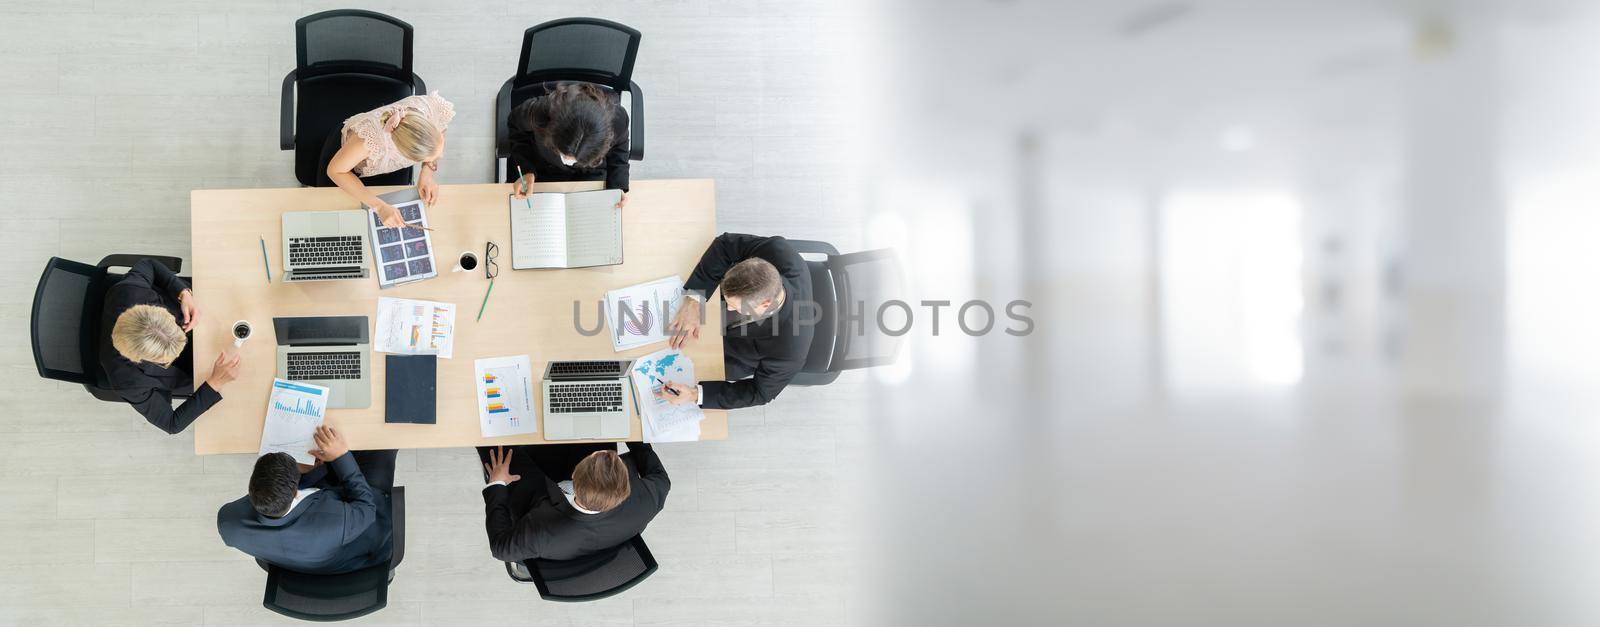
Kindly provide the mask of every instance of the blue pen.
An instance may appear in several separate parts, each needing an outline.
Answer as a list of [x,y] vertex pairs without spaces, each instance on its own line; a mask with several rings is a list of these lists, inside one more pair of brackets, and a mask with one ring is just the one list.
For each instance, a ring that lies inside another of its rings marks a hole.
[[[520,165],[516,166],[519,176],[517,185],[520,187],[521,183],[520,182],[524,175]],[[531,198],[525,198],[528,207],[531,211]],[[529,191],[531,192],[531,188]]]
[[260,237],[261,249],[267,281],[270,285],[271,279],[270,263],[269,263],[265,247],[264,236]]

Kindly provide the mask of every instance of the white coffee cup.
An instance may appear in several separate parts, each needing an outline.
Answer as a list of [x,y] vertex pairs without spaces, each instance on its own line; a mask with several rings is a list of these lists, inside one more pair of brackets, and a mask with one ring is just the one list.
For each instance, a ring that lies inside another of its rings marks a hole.
[[236,348],[241,347],[246,340],[250,338],[253,332],[251,325],[247,320],[238,320],[231,327],[231,331],[234,337],[234,345]]
[[463,251],[458,258],[458,262],[451,272],[464,272],[477,270],[479,267],[479,262],[477,254],[471,251]]

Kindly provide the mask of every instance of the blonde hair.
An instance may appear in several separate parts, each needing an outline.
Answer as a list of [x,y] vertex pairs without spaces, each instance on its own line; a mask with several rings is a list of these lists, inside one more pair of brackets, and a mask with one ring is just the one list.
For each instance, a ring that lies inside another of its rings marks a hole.
[[624,502],[631,493],[631,487],[628,468],[613,449],[593,452],[578,463],[571,475],[576,501],[585,508],[597,512],[609,511]]
[[[442,134],[433,123],[424,116],[413,112],[407,112],[391,135],[393,143],[402,155],[411,160],[421,162],[432,156],[442,142]],[[385,113],[385,121],[396,112]]]
[[120,354],[134,363],[149,362],[167,364],[176,359],[186,346],[187,337],[173,315],[166,309],[152,305],[134,305],[120,314],[111,333],[112,344]]

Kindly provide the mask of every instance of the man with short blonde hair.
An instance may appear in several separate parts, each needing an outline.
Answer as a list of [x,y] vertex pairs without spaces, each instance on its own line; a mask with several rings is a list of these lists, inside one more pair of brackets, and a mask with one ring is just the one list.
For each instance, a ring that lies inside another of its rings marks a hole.
[[508,448],[478,448],[488,482],[482,492],[486,506],[486,528],[491,554],[498,560],[511,562],[537,558],[561,560],[577,558],[615,547],[640,534],[662,509],[671,486],[667,473],[649,444],[629,442],[626,455],[619,455],[616,444],[527,445]]
[[624,502],[631,493],[630,471],[617,452],[613,450],[601,450],[593,453],[583,459],[574,469],[571,481],[575,506],[597,512],[609,511]]

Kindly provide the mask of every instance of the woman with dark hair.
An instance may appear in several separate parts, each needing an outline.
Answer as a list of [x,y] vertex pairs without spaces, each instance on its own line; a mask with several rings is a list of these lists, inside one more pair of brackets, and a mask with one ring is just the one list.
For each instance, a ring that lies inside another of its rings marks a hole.
[[555,83],[543,94],[525,101],[513,109],[508,118],[512,163],[522,171],[513,186],[513,196],[521,199],[529,193],[535,181],[567,181],[604,180],[606,189],[619,189],[623,192],[617,206],[621,208],[627,204],[629,184],[629,145],[627,113],[610,99],[605,92],[592,83]]

